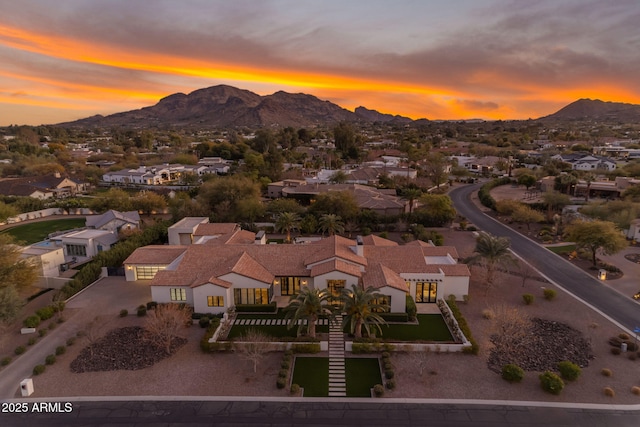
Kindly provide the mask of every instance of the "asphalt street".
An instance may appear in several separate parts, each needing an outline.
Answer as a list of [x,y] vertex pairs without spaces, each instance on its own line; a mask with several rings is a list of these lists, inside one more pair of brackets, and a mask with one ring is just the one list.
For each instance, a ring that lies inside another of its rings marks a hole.
[[613,291],[598,280],[542,246],[481,212],[479,208],[470,200],[470,195],[483,184],[474,184],[453,189],[449,194],[458,213],[466,218],[481,230],[496,235],[510,238],[512,251],[524,259],[546,276],[550,280],[613,320],[631,332],[635,328],[640,326],[640,304],[631,298]]

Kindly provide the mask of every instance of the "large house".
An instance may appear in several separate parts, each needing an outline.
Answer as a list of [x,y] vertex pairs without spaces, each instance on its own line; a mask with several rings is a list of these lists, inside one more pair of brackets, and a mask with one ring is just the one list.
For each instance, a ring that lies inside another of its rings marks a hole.
[[100,215],[86,216],[86,227],[89,229],[95,229],[106,230],[116,234],[122,230],[127,230],[138,229],[140,225],[140,217],[138,211],[121,212],[114,210],[110,210]]
[[616,162],[606,157],[602,157],[598,156],[581,153],[572,153],[568,154],[558,154],[551,157],[552,158],[570,164],[573,170],[590,171],[604,170],[609,171],[615,170],[616,166]]
[[8,178],[0,180],[0,194],[15,196],[26,196],[43,200],[46,199],[70,197],[80,193],[86,192],[88,184],[75,181],[56,172],[55,174],[42,176],[18,178]]
[[304,244],[266,244],[262,233],[255,234],[230,224],[198,224],[194,234],[201,235],[200,227],[219,233],[200,237],[197,244],[150,246],[137,249],[124,263],[126,279],[130,281],[148,281],[152,300],[161,303],[185,303],[193,306],[195,313],[221,313],[237,305],[277,303],[282,306],[303,287],[328,289],[336,298],[342,289],[357,285],[374,288],[383,295],[392,312],[406,312],[406,295],[411,296],[417,304],[435,304],[437,300],[453,294],[458,300],[468,294],[470,272],[466,265],[457,263],[458,254],[454,247],[438,247],[418,241],[403,245],[375,236],[359,237],[355,240],[334,236]]

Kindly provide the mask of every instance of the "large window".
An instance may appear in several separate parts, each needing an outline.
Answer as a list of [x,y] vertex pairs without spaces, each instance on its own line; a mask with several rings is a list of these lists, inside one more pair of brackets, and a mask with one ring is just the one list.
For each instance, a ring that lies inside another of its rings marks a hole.
[[383,295],[373,300],[373,303],[376,304],[383,306],[383,307],[373,309],[374,312],[383,313],[387,313],[391,311],[391,296],[385,295]]
[[146,266],[136,266],[136,276],[137,280],[148,280],[153,279],[157,272],[165,269],[165,266],[151,265]]
[[281,285],[281,295],[284,296],[297,295],[300,291],[300,277],[278,277],[277,280],[279,280]]
[[240,289],[234,289],[234,302],[236,305],[243,304],[269,304],[269,288],[242,288]]
[[87,256],[86,247],[85,245],[67,244],[66,245],[67,256],[80,256],[85,257]]
[[224,305],[224,297],[222,296],[208,296],[207,298],[207,302],[209,307],[223,307]]
[[170,288],[170,291],[171,301],[185,301],[187,300],[186,293],[186,289],[180,288]]
[[415,303],[435,303],[437,298],[437,282],[416,282],[416,290]]

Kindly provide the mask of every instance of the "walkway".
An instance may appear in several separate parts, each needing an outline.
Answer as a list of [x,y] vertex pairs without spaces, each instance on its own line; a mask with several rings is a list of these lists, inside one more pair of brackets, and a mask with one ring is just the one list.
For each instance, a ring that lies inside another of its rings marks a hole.
[[330,325],[329,338],[329,389],[328,393],[329,397],[346,397],[345,359],[345,349],[344,334],[342,330],[342,315],[338,315]]
[[[233,325],[244,326],[258,326],[262,325],[267,326],[285,326],[288,324],[288,320],[271,318],[270,319],[262,318],[254,318],[250,319],[244,318],[236,318],[233,323]],[[325,326],[329,324],[328,319],[319,319],[316,323],[317,327],[318,325]],[[297,321],[297,325],[301,324],[303,321],[302,319]]]

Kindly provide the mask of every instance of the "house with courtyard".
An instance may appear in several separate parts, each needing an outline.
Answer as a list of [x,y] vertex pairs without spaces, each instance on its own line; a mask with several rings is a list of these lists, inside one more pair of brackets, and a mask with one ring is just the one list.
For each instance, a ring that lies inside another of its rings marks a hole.
[[86,216],[86,227],[89,229],[95,229],[106,230],[116,234],[122,230],[129,230],[138,229],[140,226],[140,217],[137,211],[120,212],[115,210],[110,210],[100,215]]
[[193,238],[184,237],[184,244],[142,247],[136,250],[124,261],[126,281],[145,281],[149,285],[152,300],[161,303],[187,303],[200,313],[222,313],[237,305],[277,303],[281,308],[303,287],[328,289],[337,301],[342,289],[357,285],[375,288],[383,297],[381,302],[388,304],[390,312],[405,312],[407,294],[418,304],[436,304],[437,300],[453,294],[459,301],[468,294],[470,273],[466,265],[457,263],[458,255],[455,247],[438,247],[418,241],[403,245],[375,236],[359,236],[355,240],[334,236],[303,244],[267,244],[263,233],[254,233],[241,229],[234,224],[211,224],[195,221],[191,225],[185,221],[179,228],[194,226]]

